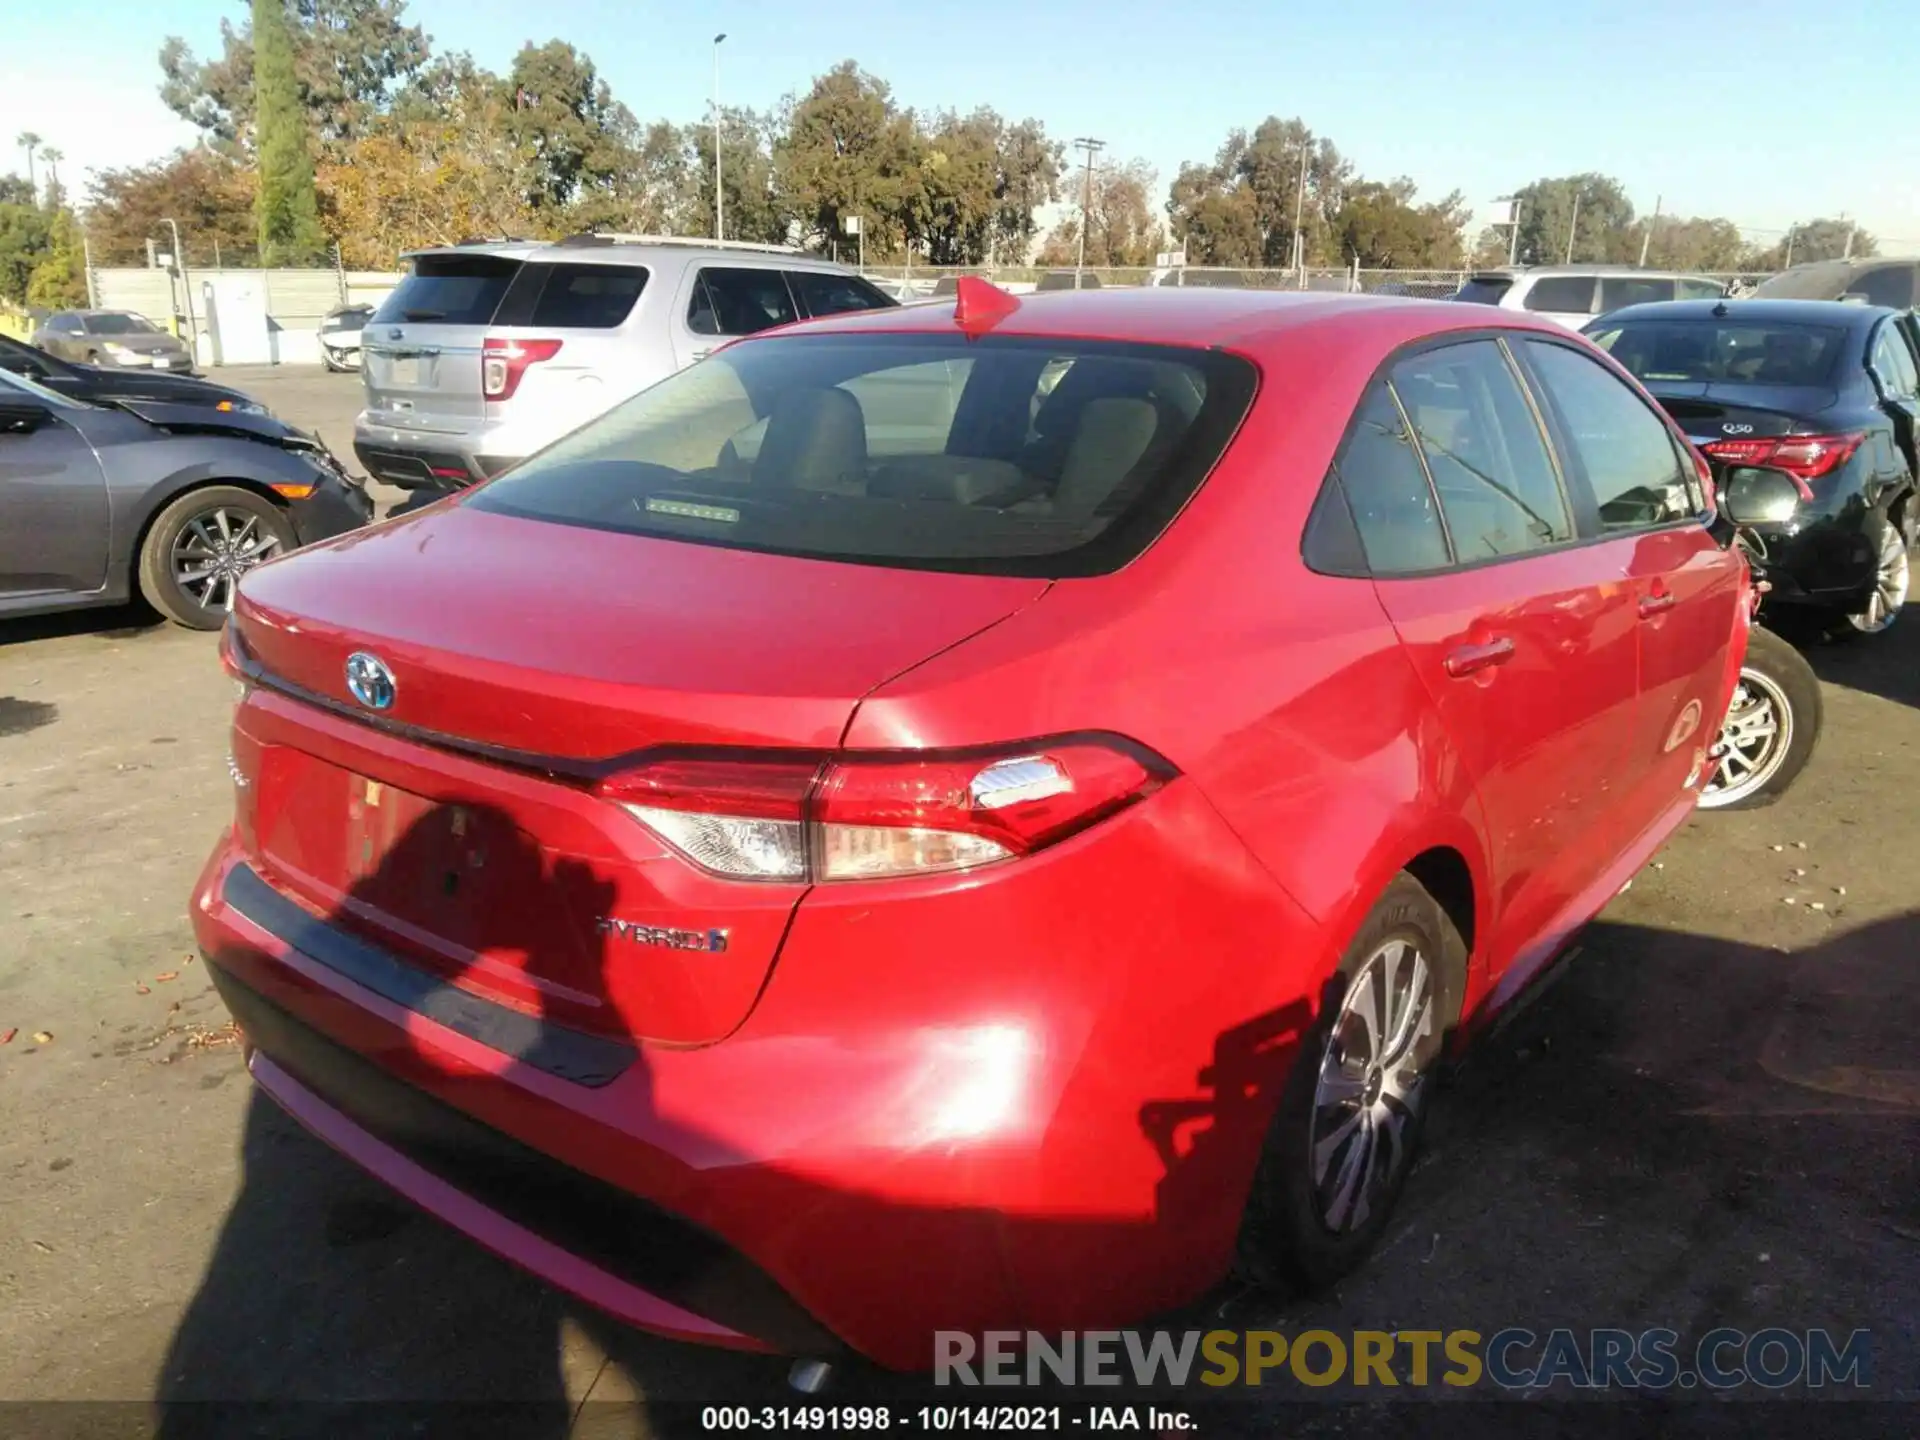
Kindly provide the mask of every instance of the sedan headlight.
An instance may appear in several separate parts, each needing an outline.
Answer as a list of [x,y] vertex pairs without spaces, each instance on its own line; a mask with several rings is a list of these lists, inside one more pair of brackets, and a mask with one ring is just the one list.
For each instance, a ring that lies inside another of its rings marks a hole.
[[221,400],[216,407],[220,412],[250,414],[270,417],[271,413],[265,406],[250,400]]
[[107,353],[116,357],[126,357],[133,354],[132,350],[124,344],[117,342],[109,341],[104,343],[102,347]]

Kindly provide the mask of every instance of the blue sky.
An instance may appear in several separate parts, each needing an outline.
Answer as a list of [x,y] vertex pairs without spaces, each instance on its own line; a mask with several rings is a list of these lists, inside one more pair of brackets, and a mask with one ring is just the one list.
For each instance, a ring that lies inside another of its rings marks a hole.
[[[933,8],[862,0],[735,0],[674,6],[602,0],[415,0],[408,11],[442,49],[462,49],[501,69],[521,43],[559,36],[586,50],[637,116],[689,119],[704,113],[711,87],[711,36],[726,30],[721,80],[725,102],[767,106],[845,57],[890,80],[901,103],[924,109],[990,104],[1011,117],[1038,116],[1056,137],[1100,136],[1110,157],[1144,156],[1168,183],[1182,160],[1209,158],[1229,128],[1297,114],[1373,177],[1410,176],[1433,197],[1458,187],[1476,208],[1535,177],[1595,169],[1621,178],[1641,211],[1724,215],[1757,233],[1842,210],[1879,235],[1920,252],[1920,126],[1915,123],[1916,76],[1894,0],[1545,0],[1456,0],[1444,6],[1400,0],[1351,5],[1123,0],[980,0]],[[152,159],[193,137],[158,101],[156,52],[167,33],[181,34],[201,53],[217,50],[219,18],[245,14],[245,0],[0,0],[7,14],[0,80],[0,166],[23,164],[4,142],[30,128],[67,153],[62,176]],[[77,22],[87,34],[83,60],[72,45]]]

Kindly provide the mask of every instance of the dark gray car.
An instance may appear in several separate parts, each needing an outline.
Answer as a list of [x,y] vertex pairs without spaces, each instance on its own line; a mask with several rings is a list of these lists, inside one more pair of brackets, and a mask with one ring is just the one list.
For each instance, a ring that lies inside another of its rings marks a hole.
[[223,624],[239,579],[250,568],[295,547],[357,528],[371,519],[372,502],[317,439],[268,415],[219,411],[204,405],[125,400],[109,405],[90,405],[0,370],[0,617],[125,602],[138,595],[176,623],[208,630]]
[[194,370],[192,355],[185,343],[136,312],[112,310],[58,311],[48,317],[31,338],[34,345],[60,358],[82,364],[190,373]]

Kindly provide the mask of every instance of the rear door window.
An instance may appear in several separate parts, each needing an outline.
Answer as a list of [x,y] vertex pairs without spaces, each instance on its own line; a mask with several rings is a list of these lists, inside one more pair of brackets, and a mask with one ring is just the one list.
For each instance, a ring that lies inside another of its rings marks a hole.
[[518,259],[488,254],[457,254],[416,256],[411,270],[381,305],[371,324],[418,323],[482,325],[489,324],[522,264]]
[[1604,313],[1630,305],[1671,301],[1676,297],[1676,282],[1670,277],[1610,276],[1601,278],[1599,310]]
[[1390,383],[1412,428],[1434,486],[1457,562],[1466,564],[1514,556],[1572,539],[1573,523],[1546,441],[1510,361],[1498,343],[1484,339],[1422,352],[1402,360],[1390,371]]
[[1698,509],[1697,477],[1683,463],[1671,430],[1637,394],[1601,364],[1567,346],[1531,340],[1524,342],[1526,357],[1540,378],[1541,388],[1594,498],[1601,530],[1607,533],[1651,528],[1694,518]]
[[788,271],[788,280],[809,315],[818,316],[881,308],[891,308],[897,303],[868,282],[856,276],[801,270]]
[[1376,383],[1363,401],[1335,464],[1371,573],[1379,576],[1413,573],[1442,568],[1451,560],[1437,502],[1411,433],[1386,382]]
[[796,320],[797,312],[784,275],[780,270],[745,267],[704,267],[699,273],[688,308],[687,325],[697,335],[743,336]]
[[639,266],[560,263],[527,267],[528,272],[545,272],[528,319],[508,318],[503,307],[497,323],[526,324],[545,328],[612,329],[624,323],[647,283],[649,271]]
[[1549,275],[1538,278],[1527,290],[1523,299],[1523,307],[1529,311],[1542,312],[1584,314],[1590,313],[1593,307],[1595,280],[1593,276]]

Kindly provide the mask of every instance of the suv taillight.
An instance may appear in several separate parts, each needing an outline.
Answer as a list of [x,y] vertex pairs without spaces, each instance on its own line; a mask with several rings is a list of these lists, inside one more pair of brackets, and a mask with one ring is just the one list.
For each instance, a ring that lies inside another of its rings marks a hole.
[[1794,479],[1807,499],[1814,498],[1809,482],[1831,473],[1852,456],[1866,438],[1864,432],[1821,435],[1789,435],[1777,437],[1728,439],[1707,442],[1702,448],[1712,458],[1728,466],[1772,468],[1784,471]]
[[489,400],[506,400],[515,393],[528,366],[550,360],[563,347],[561,340],[541,339],[524,340],[506,339],[486,339],[483,346],[482,367],[483,395]]
[[602,781],[599,792],[619,804],[680,854],[709,872],[743,880],[792,882],[860,880],[964,870],[1033,853],[1086,828],[1153,793],[1175,772],[1164,760],[1118,737],[1080,736],[1065,740],[1031,742],[956,755],[842,754],[831,756],[701,755],[658,759]]

